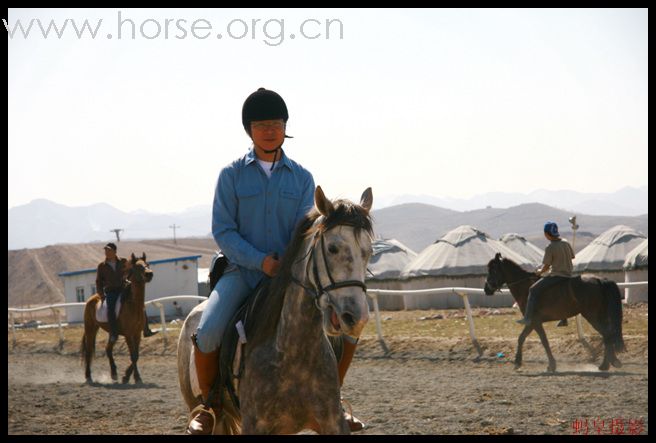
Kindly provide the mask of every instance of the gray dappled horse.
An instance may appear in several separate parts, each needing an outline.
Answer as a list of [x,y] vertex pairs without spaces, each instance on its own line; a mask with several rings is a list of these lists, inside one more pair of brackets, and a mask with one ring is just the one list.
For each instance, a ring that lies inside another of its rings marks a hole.
[[[329,201],[318,186],[314,194],[315,206],[298,225],[281,263],[279,274],[273,278],[260,306],[246,325],[247,342],[243,349],[244,369],[237,388],[239,409],[222,386],[220,396],[223,409],[214,426],[214,434],[292,434],[308,428],[322,434],[346,434],[350,432],[341,410],[337,360],[327,336],[347,335],[358,338],[368,320],[368,306],[366,298],[365,273],[371,252],[372,226],[369,214],[373,199],[370,187],[363,192],[359,206],[347,200]],[[191,382],[192,343],[190,337],[196,331],[206,301],[194,308],[185,321],[178,341],[178,367],[180,388],[187,406],[192,410],[201,403],[200,395],[194,395]]]
[[[542,323],[572,317],[580,314],[602,335],[604,346],[604,357],[599,369],[604,371],[608,370],[611,364],[616,367],[620,367],[621,363],[615,354],[625,350],[622,334],[622,315],[621,294],[615,282],[590,275],[568,279],[565,283],[554,285],[543,292],[537,303],[532,324],[526,325],[519,336],[515,364],[516,369],[522,365],[522,346],[527,336],[535,329],[547,354],[549,362],[547,370],[555,373],[556,365]],[[497,253],[488,264],[488,273],[484,290],[487,295],[491,295],[506,284],[523,314],[525,310],[530,287],[539,279],[537,274],[523,270],[519,265]]]

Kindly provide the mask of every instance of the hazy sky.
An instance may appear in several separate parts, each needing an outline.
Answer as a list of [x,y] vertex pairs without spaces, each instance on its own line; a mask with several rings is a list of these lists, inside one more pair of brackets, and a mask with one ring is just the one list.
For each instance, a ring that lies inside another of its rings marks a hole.
[[[490,191],[529,192],[538,189],[569,189],[584,192],[612,192],[624,186],[642,186],[648,183],[648,10],[334,10],[171,10],[97,9],[83,10],[9,9],[7,24],[11,32],[19,19],[25,29],[34,18],[27,39],[18,29],[8,41],[8,208],[42,197],[74,207],[103,201],[123,210],[175,211],[211,203],[218,174],[223,166],[247,152],[251,144],[240,123],[243,100],[260,86],[277,91],[286,100],[290,115],[288,132],[296,138],[285,141],[285,153],[308,168],[329,197],[357,198],[368,185],[378,197],[404,193],[463,198]],[[53,20],[60,30],[68,18],[80,28],[86,18],[90,26],[79,39],[70,20],[59,39],[52,28],[47,39],[41,33]],[[118,39],[119,15],[124,22]]]

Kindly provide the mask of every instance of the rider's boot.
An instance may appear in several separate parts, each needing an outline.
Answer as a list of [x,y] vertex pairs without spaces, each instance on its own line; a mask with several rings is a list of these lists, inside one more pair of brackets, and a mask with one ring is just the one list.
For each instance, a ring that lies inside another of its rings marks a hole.
[[203,404],[201,408],[195,412],[195,416],[190,421],[186,431],[187,434],[196,435],[207,435],[212,434],[218,412],[220,408],[215,405],[208,405],[207,403],[211,389],[219,373],[219,349],[208,353],[201,352],[196,343],[195,335],[191,337],[194,345],[194,360],[200,389],[202,394]]
[[[343,385],[344,378],[352,360],[357,344],[357,339],[355,342],[351,342],[349,337],[345,336],[343,340],[343,347],[342,356],[338,364],[338,371],[340,387]],[[361,431],[366,426],[363,422],[348,412],[342,407],[344,417],[349,425],[351,432]]]
[[535,308],[535,294],[529,294],[529,295],[524,315],[522,319],[516,321],[517,323],[525,325],[530,325],[533,319]]

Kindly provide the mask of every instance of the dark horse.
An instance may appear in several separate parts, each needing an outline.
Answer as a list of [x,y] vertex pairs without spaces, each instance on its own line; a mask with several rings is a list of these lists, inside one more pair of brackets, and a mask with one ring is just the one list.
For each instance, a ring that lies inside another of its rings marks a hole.
[[[144,310],[145,290],[145,284],[153,279],[153,273],[147,262],[145,252],[141,258],[137,258],[133,253],[126,269],[128,284],[121,295],[121,303],[120,314],[117,318],[119,335],[124,335],[129,349],[131,362],[121,382],[127,383],[134,371],[134,378],[136,383],[140,383],[141,379],[137,366],[141,336],[145,322]],[[85,376],[87,382],[91,382],[91,364],[95,351],[96,337],[99,327],[109,332],[109,322],[100,322],[95,318],[98,305],[101,301],[100,295],[94,294],[86,303],[84,314],[84,333],[81,343],[81,357],[85,362]],[[110,364],[111,376],[113,380],[117,380],[117,371],[112,352],[115,343],[107,342],[106,351]]]
[[[289,434],[309,428],[321,434],[346,434],[350,432],[340,407],[340,389],[336,355],[327,337],[345,335],[358,337],[368,320],[368,307],[366,299],[365,272],[371,252],[372,223],[369,214],[373,199],[370,187],[364,191],[359,205],[346,200],[329,201],[318,186],[315,191],[315,209],[309,212],[299,224],[282,260],[280,271],[272,280],[261,305],[254,309],[253,317],[244,324],[247,341],[243,346],[243,369],[236,389],[239,405],[232,401],[225,389],[221,389],[222,410],[215,422],[214,433],[273,434]],[[183,325],[178,344],[178,368],[181,393],[190,410],[201,403],[191,377],[195,374],[190,336],[196,329],[206,302],[193,309]]]
[[[525,326],[519,337],[515,365],[516,370],[522,363],[522,346],[527,336],[535,329],[546,351],[549,360],[548,371],[554,372],[557,364],[551,352],[542,322],[559,320],[580,314],[602,335],[604,346],[604,357],[599,369],[605,371],[609,369],[610,364],[620,368],[621,363],[615,354],[625,350],[622,334],[622,317],[621,294],[615,282],[589,275],[571,278],[566,284],[558,284],[546,290],[538,301],[533,319],[533,324]],[[537,274],[523,270],[519,265],[497,253],[488,264],[488,274],[484,290],[487,295],[491,295],[504,284],[508,286],[522,313],[524,314],[530,286],[539,279]]]

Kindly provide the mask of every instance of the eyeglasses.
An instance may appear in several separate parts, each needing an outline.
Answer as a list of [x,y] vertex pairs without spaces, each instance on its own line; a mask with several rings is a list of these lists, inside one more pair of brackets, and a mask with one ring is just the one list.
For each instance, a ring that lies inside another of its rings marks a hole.
[[276,131],[280,131],[284,129],[285,127],[285,123],[281,121],[278,121],[269,123],[259,122],[255,122],[251,123],[251,128],[258,131],[264,131],[268,129],[272,129]]

